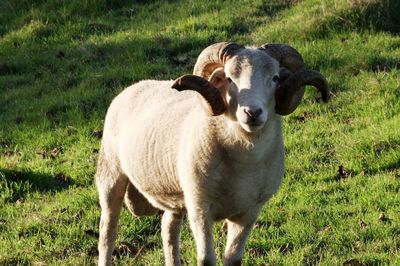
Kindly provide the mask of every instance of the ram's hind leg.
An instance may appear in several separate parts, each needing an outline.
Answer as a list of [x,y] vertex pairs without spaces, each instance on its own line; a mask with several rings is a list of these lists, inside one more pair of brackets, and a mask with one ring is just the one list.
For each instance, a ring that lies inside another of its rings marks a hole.
[[100,157],[96,175],[96,183],[99,195],[101,210],[101,214],[99,238],[99,242],[98,246],[99,252],[99,266],[111,265],[112,255],[116,239],[118,222],[128,180],[126,176],[109,166],[106,161],[102,159],[102,153]]
[[136,216],[150,216],[156,214],[159,210],[151,205],[147,199],[141,194],[131,182],[129,182],[126,189],[125,198],[125,203],[127,207],[132,214]]
[[174,213],[168,210],[164,212],[162,219],[162,226],[161,231],[163,244],[163,248],[165,257],[165,266],[180,266],[181,264],[179,250],[180,226],[183,218],[182,214]]

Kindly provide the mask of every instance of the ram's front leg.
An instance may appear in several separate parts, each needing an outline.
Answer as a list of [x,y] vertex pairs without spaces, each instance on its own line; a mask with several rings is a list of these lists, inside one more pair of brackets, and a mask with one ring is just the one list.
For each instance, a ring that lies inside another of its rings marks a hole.
[[196,242],[197,250],[197,266],[212,266],[216,265],[216,258],[214,250],[212,228],[212,220],[208,212],[209,208],[204,206],[194,205],[187,205],[188,216],[191,228]]
[[237,266],[241,265],[241,263],[247,239],[258,216],[261,206],[248,212],[248,214],[240,217],[236,217],[225,221],[227,221],[228,229],[227,242],[224,257],[224,266]]
[[182,215],[180,214],[174,213],[170,211],[165,211],[162,218],[162,226],[161,231],[163,243],[163,247],[165,258],[165,266],[180,266],[181,264],[179,251],[179,247],[180,227],[182,220]]

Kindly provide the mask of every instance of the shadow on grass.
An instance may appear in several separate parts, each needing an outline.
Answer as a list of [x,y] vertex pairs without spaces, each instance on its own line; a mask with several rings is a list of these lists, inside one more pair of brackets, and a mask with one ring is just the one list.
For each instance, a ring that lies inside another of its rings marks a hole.
[[382,0],[378,1],[349,1],[351,7],[336,15],[329,17],[322,23],[318,25],[312,31],[308,33],[309,39],[330,38],[332,34],[337,34],[337,32],[347,32],[354,31],[358,32],[369,31],[377,32],[381,31],[390,33],[396,35],[400,34],[400,18],[398,15],[400,8],[400,1],[396,0]]
[[262,1],[262,2],[257,8],[257,9],[254,13],[255,16],[268,16],[272,18],[276,16],[282,11],[289,8],[298,2],[299,1],[293,0],[269,0],[267,1]]
[[[0,265],[32,265],[32,264],[31,260],[25,257],[24,258],[22,254],[20,254],[7,258],[1,258],[0,261]],[[17,256],[20,255],[22,256]]]
[[33,172],[28,170],[16,170],[0,169],[0,185],[1,195],[0,197],[1,201],[9,203],[15,202],[18,200],[22,200],[26,197],[28,193],[37,192],[43,193],[54,192],[60,191],[69,187],[74,184],[73,183],[72,179],[68,176],[62,173],[58,173],[54,175]]
[[[14,69],[13,72],[5,72],[3,76],[5,80],[12,79],[14,74],[22,76],[30,73],[41,78],[36,80],[37,86],[32,88],[22,87],[17,89],[28,90],[35,99],[32,103],[33,112],[29,114],[31,118],[25,118],[26,114],[21,110],[21,106],[11,98],[0,99],[0,117],[4,117],[11,122],[18,121],[26,126],[37,126],[43,119],[47,119],[51,124],[56,126],[71,125],[103,116],[113,97],[126,87],[140,80],[149,79],[174,79],[183,74],[192,73],[192,68],[198,55],[206,46],[215,41],[211,36],[200,37],[190,36],[175,37],[167,34],[163,35],[159,34],[153,38],[139,37],[118,42],[94,45],[90,43],[85,43],[59,50],[47,51],[46,56],[36,55],[34,51],[28,49],[24,54],[32,56],[20,57],[18,64],[12,63],[3,65]],[[68,101],[64,99],[70,95],[74,95],[74,101]],[[91,93],[83,94],[82,90],[90,91]],[[62,58],[56,57],[60,53],[64,54]],[[28,60],[36,62],[29,65]],[[24,69],[18,69],[18,66],[24,66]],[[138,62],[147,62],[141,63],[138,67]],[[54,101],[48,101],[51,97]],[[32,113],[37,115],[32,117]]]
[[371,70],[375,72],[384,71],[386,71],[392,69],[400,69],[400,61],[397,59],[399,58],[391,57],[375,56],[371,58],[369,62],[369,70]]
[[373,30],[384,31],[389,32],[395,34],[400,34],[400,19],[399,15],[400,9],[400,1],[396,0],[381,0],[379,1],[372,1],[364,6],[358,8],[359,12],[359,19],[357,24],[361,28],[371,27]]
[[[201,50],[210,44],[219,41],[228,41],[221,32],[228,32],[231,38],[248,31],[250,27],[234,19],[225,25],[214,29],[207,25],[198,31],[208,31],[213,33],[200,35],[195,32],[188,34],[182,29],[178,27],[174,33],[161,31],[152,38],[141,36],[133,38],[126,38],[118,42],[111,42],[96,44],[88,40],[94,36],[108,36],[131,26],[130,17],[149,7],[162,10],[162,1],[108,1],[96,0],[87,2],[83,1],[71,1],[60,4],[56,1],[37,1],[33,3],[11,0],[3,8],[8,17],[0,18],[10,27],[4,28],[6,34],[11,33],[31,21],[50,21],[41,24],[37,33],[35,28],[30,38],[13,41],[15,51],[0,63],[0,87],[12,91],[11,96],[0,100],[0,119],[4,118],[12,128],[14,124],[22,124],[26,127],[37,127],[45,119],[53,126],[78,125],[87,120],[103,118],[111,99],[124,88],[140,80],[147,79],[173,79],[183,74],[191,72],[196,59]],[[74,44],[58,44],[48,49],[37,49],[42,45],[51,40],[67,28],[63,26],[71,17],[81,22],[72,25],[67,31]],[[25,100],[24,90],[29,91],[29,96],[35,100],[27,106],[33,108],[29,114],[23,111],[20,104],[14,99],[22,94],[21,100]],[[285,4],[268,6],[263,4],[262,10],[268,9],[268,16],[289,5]],[[27,83],[32,82],[35,86],[10,86],[21,79]],[[66,102],[66,97],[75,99]],[[81,93],[85,90],[92,93]],[[34,10],[42,10],[36,14]],[[170,23],[167,27],[178,23]],[[291,1],[277,1],[285,3]],[[89,6],[93,2],[98,4]]]
[[[393,162],[386,164],[385,165],[376,167],[366,166],[360,171],[356,171],[352,169],[346,169],[342,168],[343,170],[339,170],[338,173],[332,176],[330,176],[324,179],[325,182],[330,183],[334,180],[337,181],[344,179],[346,179],[351,176],[353,177],[361,174],[363,175],[372,176],[385,172],[399,171],[400,169],[400,161],[396,161],[398,162]],[[400,172],[395,172],[395,174],[394,178],[399,178],[400,176]],[[341,168],[340,166],[339,165],[339,169]]]
[[382,166],[374,167],[366,167],[366,169],[364,171],[365,174],[371,175],[375,175],[382,172],[392,171],[399,170],[400,168],[400,161],[396,161],[398,162],[393,162],[386,164]]

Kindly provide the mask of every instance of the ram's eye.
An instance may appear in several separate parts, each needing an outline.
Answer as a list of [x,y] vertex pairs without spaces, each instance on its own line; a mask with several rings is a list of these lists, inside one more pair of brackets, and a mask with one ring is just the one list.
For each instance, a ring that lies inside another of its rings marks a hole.
[[228,77],[227,80],[229,83],[232,83],[232,79]]
[[278,83],[280,79],[278,75],[275,75],[272,79],[272,80],[274,83]]

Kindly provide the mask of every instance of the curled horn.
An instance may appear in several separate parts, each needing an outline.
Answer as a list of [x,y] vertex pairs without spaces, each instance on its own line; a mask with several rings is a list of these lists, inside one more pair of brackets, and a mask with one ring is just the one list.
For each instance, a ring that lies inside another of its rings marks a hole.
[[211,116],[215,116],[223,114],[227,108],[225,101],[219,90],[208,81],[213,72],[218,68],[223,67],[227,60],[237,54],[239,50],[245,48],[234,43],[221,42],[209,46],[203,50],[200,54],[194,67],[193,75],[184,75],[174,81],[172,87],[179,91],[186,90],[193,90],[198,92],[204,99],[206,103],[204,106],[207,113]]
[[[283,77],[277,90],[275,95],[276,103],[276,112],[281,115],[287,115],[293,112],[300,103],[304,94],[304,85],[311,85],[316,87],[321,92],[323,101],[326,102],[329,100],[329,90],[327,81],[323,75],[316,71],[306,70],[304,65],[304,61],[298,51],[288,45],[282,44],[266,44],[258,49],[262,50],[266,52],[280,63],[281,68],[281,78]],[[283,76],[282,73],[286,73]]]
[[226,105],[224,100],[221,94],[218,89],[213,86],[210,82],[203,78],[198,76],[192,75],[184,75],[175,80],[171,87],[179,91],[188,90],[193,90],[199,93],[205,99],[206,103],[204,104],[204,108],[208,115],[213,116],[220,115],[224,113],[226,109]]
[[232,57],[237,54],[239,50],[243,49],[244,47],[234,43],[223,42],[217,43],[209,46],[202,51],[198,58],[194,68],[193,74],[204,78],[208,79],[216,68],[223,67],[228,59]]

